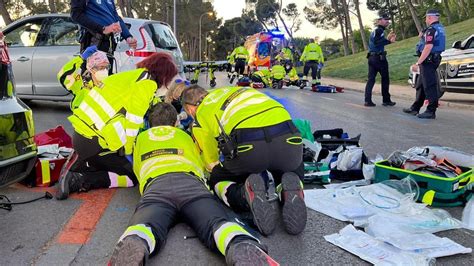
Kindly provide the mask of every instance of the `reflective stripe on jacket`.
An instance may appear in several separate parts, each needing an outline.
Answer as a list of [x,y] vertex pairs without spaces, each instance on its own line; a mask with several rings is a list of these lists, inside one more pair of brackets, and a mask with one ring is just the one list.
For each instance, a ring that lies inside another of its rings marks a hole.
[[174,172],[181,172],[192,173],[203,181],[205,181],[204,170],[204,166],[200,157],[199,151],[189,134],[178,128],[169,126],[157,126],[140,133],[137,138],[133,155],[133,169],[139,181],[139,189],[142,194],[147,183],[150,178],[155,178],[161,175]]

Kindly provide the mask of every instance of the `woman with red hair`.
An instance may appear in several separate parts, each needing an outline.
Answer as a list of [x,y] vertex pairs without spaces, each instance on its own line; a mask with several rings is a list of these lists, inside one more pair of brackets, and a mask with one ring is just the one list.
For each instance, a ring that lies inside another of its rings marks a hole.
[[129,187],[136,185],[138,181],[133,172],[132,166],[127,157],[132,154],[133,145],[139,130],[143,125],[145,115],[153,101],[158,88],[167,88],[176,76],[178,71],[172,57],[168,53],[160,52],[152,55],[137,64],[137,69],[112,75],[103,79],[101,85],[93,87],[80,103],[78,107],[73,110],[73,114],[68,118],[74,128],[73,145],[75,150],[61,170],[58,190],[56,194],[56,199],[66,199],[71,192],[86,191],[96,188]]

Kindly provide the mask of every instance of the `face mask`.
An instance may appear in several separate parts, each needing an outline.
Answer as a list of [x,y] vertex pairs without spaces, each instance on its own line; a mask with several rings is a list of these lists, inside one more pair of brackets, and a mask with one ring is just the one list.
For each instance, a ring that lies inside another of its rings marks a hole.
[[102,70],[100,70],[94,73],[95,78],[99,81],[103,81],[107,76],[108,78],[108,70],[104,69]]

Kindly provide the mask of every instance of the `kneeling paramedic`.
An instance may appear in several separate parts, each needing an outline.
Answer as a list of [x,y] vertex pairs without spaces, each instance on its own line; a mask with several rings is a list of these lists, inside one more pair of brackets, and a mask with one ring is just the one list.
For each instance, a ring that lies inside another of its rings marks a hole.
[[301,179],[304,175],[304,171],[302,159],[302,140],[300,134],[294,125],[289,114],[281,104],[254,89],[242,87],[229,87],[216,89],[209,93],[204,89],[196,85],[184,91],[182,95],[183,106],[186,112],[194,118],[192,134],[200,148],[207,170],[211,172],[210,179],[210,184],[218,196],[225,204],[238,211],[252,211],[254,222],[262,234],[269,235],[274,231],[278,214],[275,205],[267,199],[266,190],[266,182],[260,174],[267,170],[271,172],[276,184],[281,184],[277,189],[281,191],[281,200],[283,204],[282,215],[286,231],[291,234],[299,234],[306,226],[306,210]]
[[197,148],[191,137],[186,132],[174,127],[177,123],[177,112],[172,105],[165,103],[159,103],[152,108],[149,118],[151,128],[141,133],[137,138],[133,155],[133,168],[139,180],[140,191],[143,195],[130,221],[129,226],[118,242],[111,258],[110,265],[138,265],[146,260],[148,256],[156,254],[164,245],[168,231],[180,218],[194,229],[199,238],[206,246],[212,250],[218,251],[224,255],[229,265],[279,265],[267,255],[259,240],[246,231],[243,227],[229,219],[223,205],[213,196],[205,184],[204,167]]
[[172,57],[165,53],[157,53],[138,63],[136,70],[124,72],[105,78],[99,86],[94,86],[84,97],[77,108],[73,109],[73,114],[68,118],[74,128],[73,141],[74,152],[61,170],[58,188],[56,195],[56,199],[66,199],[71,192],[86,191],[91,189],[115,187],[130,187],[136,185],[137,181],[132,169],[132,166],[126,157],[132,154],[133,144],[139,130],[143,125],[145,115],[155,97],[156,87],[169,84],[177,73],[177,68],[173,61]]

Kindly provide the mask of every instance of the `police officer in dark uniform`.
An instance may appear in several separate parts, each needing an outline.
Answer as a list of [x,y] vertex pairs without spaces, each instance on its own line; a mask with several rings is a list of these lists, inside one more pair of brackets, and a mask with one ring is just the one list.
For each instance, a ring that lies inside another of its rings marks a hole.
[[[428,10],[425,19],[428,28],[423,31],[420,41],[416,47],[419,58],[416,64],[412,65],[412,70],[416,72],[420,71],[420,76],[422,84],[421,88],[417,88],[416,99],[410,108],[403,109],[404,112],[409,114],[416,115],[420,118],[427,119],[435,119],[436,115],[435,115],[438,104],[438,82],[437,69],[441,61],[441,54],[445,49],[445,30],[442,24],[439,23],[439,19],[440,13],[436,10]],[[426,98],[429,102],[429,103],[424,113],[418,114]]]
[[377,26],[371,34],[369,41],[369,52],[367,56],[369,69],[368,72],[368,79],[365,90],[365,106],[370,107],[374,107],[377,105],[372,100],[372,91],[377,73],[380,73],[381,77],[381,89],[383,100],[383,106],[393,106],[397,103],[391,101],[389,90],[389,73],[388,64],[384,47],[389,44],[395,42],[396,36],[392,31],[385,39],[384,32],[385,28],[390,24],[390,18],[387,14],[383,14],[378,19]]

